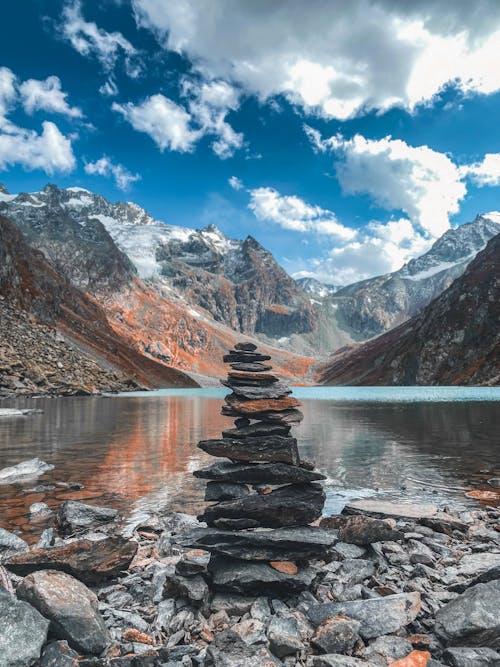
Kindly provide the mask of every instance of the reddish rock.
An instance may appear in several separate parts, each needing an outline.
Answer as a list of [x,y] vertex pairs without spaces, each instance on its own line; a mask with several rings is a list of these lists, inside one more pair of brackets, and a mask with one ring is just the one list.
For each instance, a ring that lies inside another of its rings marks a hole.
[[265,412],[277,412],[294,408],[300,405],[300,403],[295,397],[289,397],[278,399],[243,400],[236,396],[231,395],[226,399],[231,409],[242,415],[252,415]]
[[431,654],[426,651],[422,651],[414,650],[404,658],[391,663],[389,667],[426,667],[427,663],[431,658]]

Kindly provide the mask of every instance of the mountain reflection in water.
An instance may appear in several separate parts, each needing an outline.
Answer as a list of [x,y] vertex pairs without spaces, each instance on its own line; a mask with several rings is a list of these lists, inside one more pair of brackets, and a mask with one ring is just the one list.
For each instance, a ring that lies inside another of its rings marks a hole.
[[[195,513],[202,507],[204,482],[193,478],[192,471],[214,461],[195,447],[200,439],[216,437],[231,421],[219,414],[222,399],[191,390],[183,395],[160,395],[39,399],[19,399],[2,402],[2,407],[41,407],[45,413],[22,418],[0,420],[0,469],[35,456],[55,466],[54,470],[23,485],[0,486],[0,526],[36,535],[44,526],[40,520],[29,519],[29,505],[42,500],[55,508],[63,499],[72,498],[115,507],[126,513],[138,508],[159,507]],[[346,499],[384,492],[387,498],[432,500],[439,503],[468,502],[463,492],[478,480],[477,474],[484,469],[500,472],[500,450],[495,428],[498,417],[498,402],[414,402],[402,403],[314,400],[314,392],[309,389],[303,406],[304,422],[295,431],[303,457],[315,460],[318,467],[328,476],[326,513],[339,511]],[[54,484],[56,488],[39,492],[29,491],[40,484]],[[72,490],[63,485],[77,482],[85,487],[81,490]]]

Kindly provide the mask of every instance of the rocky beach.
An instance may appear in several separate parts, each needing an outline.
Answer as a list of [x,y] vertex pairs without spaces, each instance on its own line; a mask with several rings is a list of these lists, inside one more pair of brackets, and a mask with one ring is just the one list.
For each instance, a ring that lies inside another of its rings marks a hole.
[[[230,369],[224,385],[230,389],[221,412],[235,421],[219,437],[198,442],[199,449],[216,458],[213,464],[194,471],[196,477],[206,482],[204,511],[198,516],[160,510],[134,520],[111,508],[67,500],[52,508],[40,501],[29,508],[41,531],[37,544],[29,545],[22,536],[0,527],[0,667],[249,667],[256,666],[313,667],[476,667],[500,665],[500,509],[486,504],[450,507],[419,502],[394,503],[374,498],[348,502],[340,514],[329,515],[324,509],[323,475],[303,455],[292,430],[303,420],[299,402],[285,383],[272,374],[268,356],[259,353],[251,343],[241,343],[224,358]],[[52,466],[34,458],[0,471],[0,484],[13,484],[41,474]]]

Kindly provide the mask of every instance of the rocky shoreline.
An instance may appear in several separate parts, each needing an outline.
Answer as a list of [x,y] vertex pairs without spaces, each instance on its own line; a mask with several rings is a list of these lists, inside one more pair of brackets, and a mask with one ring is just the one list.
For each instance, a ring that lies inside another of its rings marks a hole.
[[[303,528],[282,529],[281,540],[295,560],[273,561],[274,580],[263,580],[250,561],[239,560],[233,571],[216,580],[208,568],[209,554],[204,548],[192,548],[193,536],[203,534],[204,524],[188,514],[155,515],[131,528],[123,524],[115,511],[66,500],[52,516],[38,543],[32,549],[19,537],[0,528],[0,667],[160,667],[249,667],[254,665],[296,667],[428,666],[476,667],[500,665],[500,510],[490,507],[446,513],[432,507],[363,501],[345,506],[344,513],[318,521],[324,556],[317,558]],[[310,572],[310,590],[294,593],[294,584],[302,550]],[[227,531],[212,529],[211,550],[228,554]],[[274,549],[270,529],[260,529],[256,550]],[[238,593],[240,582],[245,582],[245,595]]]

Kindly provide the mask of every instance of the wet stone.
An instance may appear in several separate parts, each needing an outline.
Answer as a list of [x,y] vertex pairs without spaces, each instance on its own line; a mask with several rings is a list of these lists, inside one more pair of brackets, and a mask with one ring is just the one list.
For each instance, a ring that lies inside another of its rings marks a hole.
[[267,385],[246,384],[242,385],[228,381],[223,381],[222,384],[232,390],[234,394],[240,397],[253,400],[254,399],[282,399],[293,392],[284,384],[277,382]]
[[318,472],[307,470],[301,467],[281,463],[251,464],[235,464],[228,462],[217,462],[212,465],[194,472],[195,477],[220,481],[229,481],[252,484],[273,484],[277,485],[288,484],[302,484],[315,481],[324,480],[325,476]]
[[244,497],[250,493],[250,489],[246,485],[232,482],[225,482],[211,481],[207,483],[205,493],[205,501],[219,501],[236,499]]
[[57,524],[61,533],[66,534],[77,532],[99,525],[115,521],[118,516],[118,511],[110,508],[89,505],[76,501],[71,500],[63,502],[59,509],[57,515]]
[[233,429],[229,429],[222,432],[223,438],[230,438],[245,439],[251,437],[274,435],[280,435],[284,436],[288,435],[291,429],[290,425],[284,425],[277,423],[254,422],[252,425],[248,419],[248,424],[243,425]]
[[213,456],[229,458],[234,461],[253,462],[274,462],[298,465],[299,457],[296,438],[272,435],[265,437],[255,437],[244,441],[225,438],[221,439],[203,440],[198,443],[199,448]]

